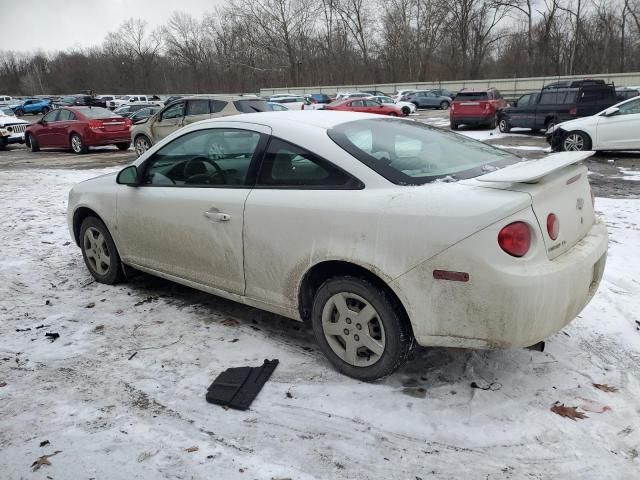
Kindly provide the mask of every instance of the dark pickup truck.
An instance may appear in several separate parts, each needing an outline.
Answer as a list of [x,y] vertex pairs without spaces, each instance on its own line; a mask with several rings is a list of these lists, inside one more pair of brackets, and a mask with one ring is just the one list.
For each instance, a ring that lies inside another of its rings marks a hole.
[[558,123],[580,117],[591,116],[617,103],[616,91],[614,85],[596,84],[586,84],[576,88],[545,88],[539,92],[528,93],[520,97],[514,105],[503,109],[498,114],[498,124],[501,132],[507,133],[513,128],[529,128],[535,132],[541,129],[548,129]]

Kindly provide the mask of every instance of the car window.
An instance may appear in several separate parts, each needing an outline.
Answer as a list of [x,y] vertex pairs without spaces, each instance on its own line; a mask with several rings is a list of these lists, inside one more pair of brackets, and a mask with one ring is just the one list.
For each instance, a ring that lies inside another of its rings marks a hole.
[[164,111],[162,112],[161,117],[162,120],[180,118],[183,116],[184,106],[184,102],[179,102],[169,107]]
[[630,101],[624,104],[619,106],[619,115],[636,114],[640,114],[640,97],[636,100]]
[[352,107],[364,107],[364,102],[360,100],[356,100],[358,101],[354,101],[349,104]]
[[487,92],[461,92],[456,96],[455,101],[473,101],[488,100],[489,97]]
[[209,101],[205,99],[200,100],[189,100],[187,103],[187,111],[186,116],[200,115],[208,115],[210,112],[209,105]]
[[74,116],[73,115],[71,111],[63,109],[59,111],[59,114],[57,118],[57,121],[67,121],[72,120]]
[[561,91],[553,89],[555,90],[546,91],[542,93],[540,98],[539,105],[557,105],[565,103],[566,91]]
[[210,100],[210,109],[211,113],[216,113],[220,112],[226,107],[227,103],[228,102],[217,100]]
[[380,106],[380,103],[372,100],[365,100],[363,101],[366,107],[376,107]]
[[57,121],[57,120],[59,113],[63,110],[53,110],[45,115],[42,119],[43,121],[48,122],[52,122]]
[[523,95],[518,101],[518,106],[528,106],[531,100],[532,96],[533,95],[529,94],[527,95]]
[[287,187],[335,188],[358,187],[361,183],[331,163],[308,151],[285,141],[273,137],[270,142],[259,173],[258,186]]
[[233,101],[234,105],[238,111],[244,113],[265,112],[270,111],[269,107],[266,101],[259,99],[252,99],[250,100],[243,100]]
[[249,168],[260,138],[260,133],[245,130],[233,129],[207,129],[188,133],[174,140],[153,155],[146,166],[142,184],[153,186],[182,186],[187,187],[218,186],[234,186],[245,185]]
[[520,160],[511,154],[481,142],[457,135],[451,132],[417,122],[401,122],[383,118],[377,119],[358,120],[340,124],[330,129],[327,133],[332,140],[351,155],[393,183],[404,185],[423,184],[444,177],[450,177],[454,180],[472,178],[485,173],[488,166],[500,167],[516,163]]

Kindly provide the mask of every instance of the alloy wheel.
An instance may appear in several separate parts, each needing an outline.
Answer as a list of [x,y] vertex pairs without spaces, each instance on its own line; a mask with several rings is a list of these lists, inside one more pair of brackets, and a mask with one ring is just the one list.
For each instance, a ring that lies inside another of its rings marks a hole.
[[563,143],[563,149],[566,151],[583,151],[585,146],[585,142],[583,136],[577,133],[573,133],[566,136]]
[[138,137],[135,141],[135,150],[137,155],[140,156],[146,152],[151,146],[149,141],[148,141],[146,137]]
[[80,153],[82,150],[82,141],[80,137],[76,135],[74,135],[71,139],[71,144],[72,148],[75,153]]
[[110,252],[104,236],[99,230],[93,227],[89,227],[85,232],[83,240],[83,249],[91,268],[99,275],[103,276],[108,274],[111,264]]
[[347,292],[341,292],[335,294],[326,302],[322,311],[322,327],[326,341],[335,354],[347,364],[358,367],[365,367],[375,364],[382,356],[385,350],[386,340],[384,328],[375,309],[368,301],[356,294]]

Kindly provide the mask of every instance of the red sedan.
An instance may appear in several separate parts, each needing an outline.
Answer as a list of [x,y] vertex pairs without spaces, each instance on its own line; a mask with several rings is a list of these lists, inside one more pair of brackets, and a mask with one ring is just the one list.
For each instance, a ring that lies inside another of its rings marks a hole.
[[52,110],[36,123],[29,126],[25,132],[25,141],[28,147],[34,152],[47,147],[70,148],[74,152],[78,154],[86,153],[90,147],[96,146],[115,145],[121,150],[127,150],[130,146],[130,128],[133,122],[106,109],[97,107],[66,107]]
[[324,109],[328,110],[351,111],[367,113],[371,113],[392,116],[405,116],[401,108],[393,104],[382,104],[374,100],[359,98],[353,98],[338,102],[335,102],[324,107]]

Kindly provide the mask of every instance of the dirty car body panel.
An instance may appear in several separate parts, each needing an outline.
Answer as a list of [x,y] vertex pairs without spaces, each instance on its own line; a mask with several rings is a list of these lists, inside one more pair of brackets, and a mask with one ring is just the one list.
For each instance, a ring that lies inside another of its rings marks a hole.
[[[150,168],[167,184],[120,185],[110,176],[77,184],[70,193],[69,222],[73,236],[78,237],[77,209],[94,208],[112,234],[124,264],[209,292],[298,320],[306,320],[301,298],[308,272],[328,261],[353,265],[373,276],[394,294],[402,306],[418,344],[478,348],[505,348],[531,345],[554,333],[575,318],[593,296],[601,279],[606,259],[607,230],[594,214],[586,168],[579,164],[586,154],[523,169],[517,158],[470,139],[402,119],[387,119],[367,114],[340,112],[273,112],[208,120],[187,126],[152,147],[134,163],[143,178]],[[171,172],[178,166],[154,167],[183,138],[200,135],[205,138],[200,158],[178,161],[180,173]],[[503,229],[514,222],[526,225],[531,238],[527,252],[516,258],[497,243]],[[446,158],[477,150],[481,158],[496,156],[489,164],[464,165],[464,172],[454,175],[447,172]],[[241,145],[233,155],[222,158],[206,139],[224,130],[227,152],[240,131],[243,143],[252,131],[251,149]],[[398,128],[404,143],[389,148],[366,136],[381,126],[387,132]],[[207,172],[210,178],[225,177],[226,183],[193,186],[189,180]],[[424,142],[407,141],[401,133],[424,127]],[[551,240],[546,218],[552,213],[559,218],[559,229]],[[435,161],[423,160],[424,168],[416,170],[415,161],[425,152],[438,152]],[[437,272],[464,272],[462,278],[441,278]],[[206,158],[220,163],[223,173],[213,171]],[[199,173],[190,178],[186,172],[197,164]]]

